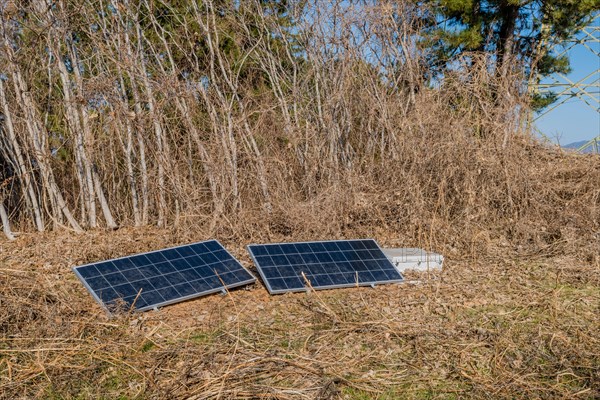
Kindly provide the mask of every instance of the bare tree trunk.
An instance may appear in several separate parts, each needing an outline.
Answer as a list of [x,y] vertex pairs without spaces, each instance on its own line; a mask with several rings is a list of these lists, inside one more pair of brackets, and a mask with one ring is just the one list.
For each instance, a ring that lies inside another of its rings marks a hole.
[[53,208],[59,210],[65,217],[75,231],[82,232],[82,229],[73,216],[66,203],[55,180],[53,172],[45,159],[49,158],[45,130],[40,120],[26,85],[18,69],[18,66],[13,63],[11,66],[11,71],[16,94],[19,103],[25,114],[25,119],[29,134],[33,145],[36,161],[38,165]]
[[[149,113],[153,124],[157,147],[157,151],[158,189],[158,226],[162,227],[166,225],[166,216],[167,210],[165,176],[164,167],[169,157],[165,143],[165,139],[162,126],[156,111],[152,86],[149,79],[143,54],[140,57],[140,63],[142,75],[142,81],[145,87]],[[138,36],[138,44],[141,49],[141,38]],[[137,23],[138,35],[141,35],[139,24]]]
[[[220,102],[220,104],[225,120],[222,124],[225,124],[226,128],[221,130],[221,138],[230,170],[230,180],[232,188],[233,204],[233,209],[237,210],[241,205],[238,180],[238,165],[237,145],[234,137],[232,107],[230,102],[218,86],[219,80],[217,77],[215,65],[217,61],[218,49],[214,49],[218,44],[218,39],[215,39],[213,34],[214,30],[210,23],[214,23],[214,10],[210,1],[203,5],[211,10],[206,13],[205,19],[203,18],[196,2],[192,2],[195,14],[196,20],[205,34],[209,53],[209,71],[211,86]],[[208,98],[205,102],[209,103]]]
[[[232,120],[233,120],[232,109],[233,100],[235,100],[242,116],[244,130],[246,134],[245,140],[249,141],[257,162],[257,176],[264,199],[263,206],[269,213],[272,209],[264,165],[262,156],[249,128],[247,116],[245,112],[244,105],[238,94],[238,87],[237,83],[239,71],[241,67],[238,67],[238,74],[231,70],[231,68],[227,68],[226,63],[220,52],[212,50],[216,47],[218,50],[219,42],[219,36],[217,26],[215,19],[215,11],[212,1],[207,1],[206,6],[209,10],[209,15],[207,15],[207,23],[201,25],[205,31],[208,37],[209,47],[214,54],[214,57],[218,63],[221,74],[231,92],[232,99],[228,103],[228,129],[230,140],[234,144]],[[242,59],[241,65],[243,65],[247,56]],[[232,147],[232,151],[236,148]],[[214,39],[214,46],[212,42]]]
[[[92,175],[87,158],[85,149],[83,133],[80,123],[77,110],[75,108],[75,100],[72,93],[71,84],[66,67],[63,61],[57,45],[53,49],[55,61],[56,60],[63,88],[63,95],[67,121],[74,139],[74,152],[77,172],[81,190],[80,193],[84,200],[85,210],[89,227],[93,228],[97,227],[94,188]],[[74,60],[70,60],[74,65],[73,69],[77,69],[78,65]],[[57,42],[58,41],[50,39],[49,41]]]
[[183,118],[186,127],[189,131],[194,141],[209,183],[209,187],[211,192],[213,204],[216,212],[218,214],[222,213],[223,209],[223,205],[218,193],[217,185],[212,165],[213,163],[200,138],[200,135],[190,116],[190,110],[185,100],[178,97],[175,99],[175,103]]
[[[129,34],[130,24],[124,20],[120,11],[115,14],[119,20],[121,32],[115,35],[118,41],[113,45],[118,56],[118,61],[126,63],[126,69],[131,88],[131,94],[133,98],[135,119],[134,118],[135,131],[139,154],[139,166],[141,178],[141,201],[142,205],[141,214],[141,224],[148,224],[149,206],[149,183],[146,150],[146,146],[142,124],[142,110],[140,94],[136,79],[135,69],[133,63],[134,59],[134,54]],[[125,88],[123,80],[123,74],[120,73],[120,78],[123,85],[121,89],[124,95]],[[119,10],[119,5],[112,0],[110,0],[115,10]],[[124,43],[120,43],[121,33],[123,33]],[[123,46],[125,49],[125,55],[121,54]],[[117,64],[118,71],[121,72],[121,67]],[[103,16],[103,21],[106,27],[106,24]]]
[[[165,142],[162,126],[156,113],[156,109],[152,87],[149,79],[141,43],[141,29],[139,25],[138,16],[133,10],[129,10],[132,20],[130,22],[134,28],[137,35],[138,57],[137,58],[141,81],[144,86],[149,115],[152,122],[157,145],[156,156],[157,160],[158,186],[157,192],[158,202],[157,206],[158,216],[158,226],[166,226],[166,211],[167,213],[165,174],[164,167],[168,162],[169,155],[167,154],[168,148]],[[121,20],[127,54],[129,61],[129,72],[135,104],[136,114],[141,116],[141,107],[138,89],[134,82],[136,74],[131,63],[134,57],[131,38],[129,32],[130,26],[122,20],[119,11],[119,17]],[[138,131],[138,143],[143,144],[142,133]],[[143,188],[147,184],[143,174],[142,179]],[[143,215],[147,220],[147,211],[143,211]],[[146,199],[146,193],[143,193],[144,202]],[[140,157],[142,157],[142,149],[140,146]]]
[[109,208],[108,203],[103,190],[100,178],[94,166],[92,166],[92,175],[95,191],[101,206],[107,225],[111,229],[116,229],[117,225],[112,216],[112,214]]
[[[120,28],[124,31],[110,31],[115,28],[112,24],[109,28],[106,14],[100,14],[101,24],[109,40],[109,48],[116,58],[116,68],[118,79],[116,92],[120,101],[122,112],[115,115],[115,124],[118,131],[117,135],[125,156],[125,160],[133,210],[134,223],[137,227],[148,222],[148,199],[149,195],[145,145],[141,124],[141,117],[142,113],[139,96],[132,65],[133,55],[129,46],[128,38],[125,38],[126,45],[121,42],[121,35],[128,28],[119,11],[115,18],[120,22],[116,29]],[[133,159],[134,149],[133,140],[134,130],[138,147],[139,159],[139,171],[141,178],[141,196],[138,192],[138,186]],[[134,100],[134,111],[130,112],[124,71],[121,64],[126,62],[127,75],[130,80],[131,93]],[[123,141],[120,133],[122,126],[119,118],[123,118],[127,136],[126,145]],[[116,11],[118,5],[109,0]],[[123,46],[128,56],[123,57]],[[116,113],[115,107],[110,108]]]
[[[120,133],[123,129],[119,119],[120,115],[115,115],[116,132],[125,157],[125,165],[126,163],[128,181],[130,189],[135,227],[142,225],[142,218],[141,211],[139,207],[139,198],[137,188],[137,181],[134,170],[132,157],[133,147],[133,129],[129,120],[129,116],[124,114],[125,124],[126,139],[124,142]],[[120,75],[120,84],[125,85],[122,78]],[[112,112],[115,112],[114,107]]]
[[146,156],[146,147],[141,124],[142,116],[142,112],[139,93],[134,75],[130,73],[129,77],[131,84],[131,89],[134,102],[134,112],[135,118],[134,120],[136,136],[139,154],[139,164],[141,179],[142,209],[141,216],[141,220],[144,225],[148,224],[149,204],[149,186],[147,165]]
[[[198,130],[191,117],[191,111],[187,102],[187,98],[183,96],[175,95],[174,100],[176,107],[180,113],[185,126],[195,143],[202,165],[207,177],[214,207],[215,214],[220,215],[223,211],[223,204],[218,195],[218,190],[211,158],[202,142]],[[167,54],[171,68],[170,74],[175,78],[177,77],[177,72],[175,69],[175,64],[169,44],[166,39],[166,34],[164,30],[156,20],[150,10],[150,6],[146,0],[144,3],[152,19],[153,25],[155,32],[163,44],[163,50]],[[154,51],[157,64],[161,69],[166,75],[166,71],[159,59],[158,55]]]
[[33,217],[36,228],[39,232],[44,230],[44,222],[42,216],[42,211],[38,201],[38,197],[32,183],[31,172],[32,167],[28,160],[27,164],[16,136],[12,119],[12,114],[8,106],[3,80],[0,78],[0,102],[5,120],[4,124],[5,126],[4,130],[8,133],[8,138],[12,154],[15,159],[15,165],[19,178],[22,182],[23,197],[25,198],[28,208]]
[[69,42],[67,46],[69,50],[70,57],[74,66],[73,68],[79,96],[81,101],[80,112],[75,115],[80,118],[82,131],[83,154],[82,155],[86,170],[86,177],[89,186],[90,180],[90,176],[93,184],[92,196],[96,195],[100,204],[106,224],[109,228],[113,229],[117,227],[107,202],[95,165],[88,156],[86,150],[86,143],[91,140],[92,136],[89,124],[89,114],[86,107],[84,95],[83,81],[79,67],[79,58],[73,44]]
[[3,231],[6,237],[10,240],[15,240],[15,237],[11,229],[7,212],[1,201],[0,203],[0,219],[2,223],[3,227]]

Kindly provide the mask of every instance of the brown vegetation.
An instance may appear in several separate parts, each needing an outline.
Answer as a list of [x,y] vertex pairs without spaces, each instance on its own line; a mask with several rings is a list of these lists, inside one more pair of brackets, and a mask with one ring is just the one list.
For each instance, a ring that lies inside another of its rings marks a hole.
[[[152,6],[171,7],[165,2],[137,1],[105,14],[89,11],[108,2],[85,2],[81,10],[59,1],[50,11],[29,3],[22,31],[4,23],[0,57],[7,79],[0,77],[1,164],[10,176],[1,176],[0,203],[18,236],[15,241],[0,241],[0,398],[270,398],[277,399],[377,398],[600,397],[600,235],[600,160],[594,156],[565,155],[534,142],[524,127],[527,113],[517,68],[502,79],[488,70],[491,59],[473,55],[457,61],[457,68],[434,86],[423,84],[425,72],[413,42],[423,10],[408,4],[366,7],[359,13],[338,3],[333,26],[330,14],[295,15],[302,28],[298,34],[306,58],[296,58],[270,39],[269,31],[286,35],[270,14],[249,1],[246,13],[215,9],[213,2],[185,9],[183,22],[153,19]],[[375,237],[383,246],[420,246],[447,255],[446,271],[438,275],[416,276],[413,284],[270,297],[260,284],[222,296],[212,296],[152,312],[108,319],[69,270],[74,265],[217,236],[247,267],[251,264],[242,246],[251,242],[360,237]],[[63,61],[66,56],[84,65],[81,76]],[[364,61],[370,49],[379,49],[381,57]],[[90,40],[73,41],[73,32]],[[223,46],[224,40],[235,44],[234,51]],[[346,35],[350,26],[359,36]]]
[[48,10],[34,1],[18,16],[4,9],[0,55],[5,69],[0,85],[3,121],[0,160],[3,166],[2,207],[14,227],[21,231],[64,227],[77,231],[88,228],[155,224],[172,227],[192,226],[210,233],[240,236],[252,232],[341,234],[370,220],[382,227],[403,226],[404,239],[438,248],[453,241],[504,237],[507,241],[549,243],[568,235],[590,235],[598,230],[598,163],[580,161],[540,148],[524,129],[528,114],[518,66],[501,77],[488,71],[494,57],[475,55],[463,57],[434,87],[423,80],[428,73],[422,61],[428,52],[415,41],[425,9],[406,3],[355,6],[289,3],[285,16],[293,20],[297,30],[289,33],[279,14],[251,1],[238,9],[215,2],[176,7],[162,2],[98,2],[83,3],[79,9],[60,1]]
[[[473,258],[450,250],[445,270],[441,275],[408,276],[419,283],[288,295],[270,296],[260,283],[248,289],[235,290],[226,296],[215,295],[149,312],[108,319],[68,268],[89,261],[153,249],[205,237],[194,232],[131,228],[108,233],[26,235],[15,242],[2,242],[0,316],[1,338],[0,357],[0,398],[270,398],[274,399],[459,398],[552,398],[561,397],[596,398],[600,393],[600,376],[599,261],[596,247],[566,256],[516,256],[513,248],[494,245],[498,255]],[[225,243],[247,265],[251,265],[242,245],[246,237]],[[378,237],[383,245],[395,245],[397,231]],[[292,239],[304,234],[293,232]]]

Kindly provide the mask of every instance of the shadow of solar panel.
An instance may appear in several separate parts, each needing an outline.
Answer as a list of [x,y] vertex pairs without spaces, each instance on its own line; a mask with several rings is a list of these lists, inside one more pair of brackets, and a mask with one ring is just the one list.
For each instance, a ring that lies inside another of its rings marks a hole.
[[202,242],[115,259],[74,267],[73,271],[98,302],[110,312],[120,309],[142,311],[222,291],[255,282],[256,278],[247,270],[215,239]]
[[349,240],[267,244],[252,244],[247,247],[263,281],[271,294],[302,291],[307,291],[307,281],[315,289],[327,289],[362,286],[369,286],[388,283],[402,282],[403,278],[373,239]]

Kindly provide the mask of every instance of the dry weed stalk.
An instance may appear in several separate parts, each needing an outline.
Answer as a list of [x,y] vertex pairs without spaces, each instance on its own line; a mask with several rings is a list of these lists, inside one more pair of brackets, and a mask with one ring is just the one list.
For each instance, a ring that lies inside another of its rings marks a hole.
[[[342,236],[349,226],[378,224],[403,226],[403,238],[437,247],[469,237],[543,242],[563,236],[565,227],[590,233],[598,227],[597,163],[589,163],[588,170],[559,189],[553,182],[571,168],[580,171],[578,162],[543,149],[519,131],[519,110],[525,110],[517,72],[501,78],[488,72],[489,59],[474,54],[456,62],[462,65],[432,89],[424,80],[423,54],[416,41],[425,9],[410,3],[290,2],[282,14],[259,1],[227,5],[211,1],[176,6],[163,1],[86,1],[78,7],[63,1],[47,12],[40,1],[30,3],[23,14],[3,13],[1,58],[5,68],[0,83],[2,113],[0,162],[11,181],[0,209],[6,231],[66,226],[77,231],[85,228],[135,225],[188,226],[233,236],[251,230],[267,230],[276,234],[307,230]],[[578,193],[573,204],[568,193]],[[294,29],[281,21],[287,17]],[[498,232],[485,232],[492,225]]]
[[[599,301],[600,161],[596,158],[562,154],[545,148],[518,132],[519,111],[524,105],[515,84],[522,80],[517,74],[500,78],[487,72],[488,59],[472,56],[435,88],[424,85],[419,50],[411,40],[419,31],[419,7],[402,1],[360,6],[353,2],[290,2],[286,13],[298,23],[298,31],[288,31],[262,3],[208,1],[174,10],[171,2],[96,0],[79,3],[59,2],[49,12],[40,0],[24,4],[23,14],[10,14],[2,7],[0,94],[0,165],[10,184],[2,187],[0,216],[20,232],[62,227],[75,231],[117,224],[121,229],[109,235],[94,229],[80,236],[63,233],[22,234],[15,243],[0,242],[0,398],[64,397],[237,398],[307,399],[312,398],[450,396],[484,398],[599,396]],[[376,237],[383,245],[431,247],[449,256],[449,272],[422,285],[268,297],[260,287],[173,306],[158,314],[130,315],[107,321],[69,271],[70,266],[216,235],[229,245],[268,240]],[[271,39],[296,40],[304,58]],[[154,223],[169,229],[147,228]]]

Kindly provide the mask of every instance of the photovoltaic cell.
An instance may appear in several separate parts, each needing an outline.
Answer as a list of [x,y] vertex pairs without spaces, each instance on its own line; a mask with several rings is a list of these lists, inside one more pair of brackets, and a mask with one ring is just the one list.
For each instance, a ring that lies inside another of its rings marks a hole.
[[110,311],[120,308],[142,311],[221,291],[254,282],[256,278],[247,270],[215,239],[202,242],[89,264],[73,268],[74,272],[98,302]]
[[373,239],[347,240],[248,245],[248,250],[269,292],[274,294],[307,290],[306,279],[314,289],[325,289],[360,286],[368,286],[376,284],[399,282],[403,281],[403,277],[391,263]]

